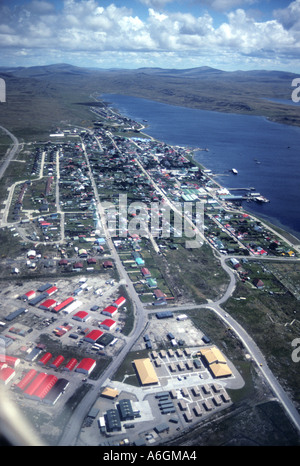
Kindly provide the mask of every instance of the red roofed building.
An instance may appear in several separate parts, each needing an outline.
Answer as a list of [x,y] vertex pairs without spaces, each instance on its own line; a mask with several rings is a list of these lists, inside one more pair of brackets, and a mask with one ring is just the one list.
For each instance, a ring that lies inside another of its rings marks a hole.
[[61,365],[65,358],[61,355],[60,355],[56,357],[54,361],[50,364],[50,367],[54,368],[58,368]]
[[118,309],[116,306],[109,306],[107,307],[101,311],[101,313],[110,317],[112,317],[117,313]]
[[58,380],[58,378],[54,375],[47,375],[46,373],[46,376],[39,385],[36,389],[30,396],[39,399],[43,399],[49,392]]
[[64,370],[68,371],[72,371],[78,363],[78,362],[75,358],[71,358],[64,368]]
[[90,358],[84,358],[79,364],[76,369],[75,371],[78,372],[83,373],[87,375],[90,374],[95,367],[96,365],[96,361]]
[[6,364],[11,367],[15,368],[20,362],[20,359],[15,357],[6,355],[4,354],[0,354],[0,363],[2,363]]
[[61,259],[59,262],[59,266],[67,266],[68,264],[68,260],[66,259]]
[[111,268],[113,267],[113,263],[110,261],[104,261],[103,266],[105,268]]
[[149,270],[147,269],[149,268],[142,267],[141,270],[142,273],[145,278],[150,278],[151,276],[151,274]]
[[20,390],[24,390],[37,374],[37,371],[34,369],[32,369],[28,371],[18,384],[17,384],[14,386]]
[[52,312],[59,312],[59,311],[64,309],[74,301],[74,298],[72,297],[70,297],[68,298],[53,308]]
[[121,297],[118,298],[114,303],[115,307],[116,305],[117,307],[118,308],[124,304],[126,303],[126,299],[125,298],[121,296]]
[[46,373],[39,373],[38,375],[30,384],[25,390],[24,392],[25,396],[31,397],[34,393],[39,387],[45,379],[46,379],[47,375]]
[[9,383],[15,375],[15,371],[14,368],[10,367],[2,367],[0,371],[0,381],[4,383],[5,385]]
[[52,286],[52,287],[45,291],[45,293],[46,293],[50,296],[59,290],[58,289],[58,288],[54,286]]
[[49,352],[46,353],[42,356],[38,362],[38,364],[42,365],[47,364],[52,357],[52,354]]
[[102,323],[101,321],[100,327],[106,330],[113,330],[116,326],[116,321],[112,320],[114,319],[105,319]]
[[90,317],[88,313],[89,312],[83,311],[78,311],[72,318],[75,320],[77,320],[81,322],[83,322],[87,321]]
[[97,263],[97,260],[93,258],[89,258],[88,260],[87,258],[87,264],[92,265]]
[[56,306],[57,302],[55,300],[51,299],[48,299],[44,301],[39,307],[41,309],[47,310],[51,310]]
[[103,332],[95,329],[95,330],[90,331],[84,338],[84,341],[91,342],[91,343],[95,343],[98,339],[99,338],[103,335]]
[[22,299],[26,300],[30,300],[34,298],[36,296],[36,292],[33,290],[31,290],[27,292],[22,296]]

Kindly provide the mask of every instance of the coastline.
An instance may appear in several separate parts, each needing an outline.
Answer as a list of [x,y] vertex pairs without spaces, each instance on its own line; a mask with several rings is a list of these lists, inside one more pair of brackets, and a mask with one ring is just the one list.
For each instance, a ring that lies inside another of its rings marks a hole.
[[[279,218],[277,219],[278,223],[274,222],[274,218],[268,215],[264,216],[249,209],[242,205],[237,210],[234,205],[231,206],[227,206],[228,210],[240,211],[242,210],[249,215],[267,226],[283,237],[294,246],[300,246],[300,232],[298,238],[294,232],[281,223]],[[136,122],[140,128],[136,137],[140,137],[166,144],[174,148],[180,145],[166,142],[162,139],[150,135],[146,132],[149,125],[137,121],[132,117],[128,115],[124,115]],[[204,164],[199,162],[196,158],[196,151],[209,152],[211,148],[194,148],[188,147],[185,143],[179,147],[183,147],[186,151],[189,150],[191,151],[189,155],[186,154],[186,158],[190,157],[191,162],[204,170],[208,169]],[[103,100],[99,100],[105,103],[106,108],[108,108],[117,115],[124,117],[122,111],[117,104],[111,101]],[[218,185],[221,189],[226,187],[222,183],[215,178],[219,175],[211,174],[210,178],[214,183]],[[264,116],[257,116],[271,123],[282,124],[277,121],[273,121]],[[102,94],[98,94],[95,100],[103,99]],[[221,113],[216,111],[215,113]]]

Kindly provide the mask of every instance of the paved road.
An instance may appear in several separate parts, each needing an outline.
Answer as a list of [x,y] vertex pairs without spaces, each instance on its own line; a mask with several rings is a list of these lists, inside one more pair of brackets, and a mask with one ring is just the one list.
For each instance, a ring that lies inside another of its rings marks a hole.
[[147,313],[145,311],[132,283],[125,270],[109,234],[106,224],[105,214],[101,204],[98,192],[90,166],[88,158],[86,154],[84,144],[83,145],[85,154],[96,201],[97,207],[105,237],[111,253],[111,256],[114,261],[120,276],[120,279],[124,281],[134,307],[135,317],[135,321],[134,328],[130,336],[126,338],[126,342],[119,354],[113,359],[111,363],[77,407],[65,429],[63,434],[59,442],[59,446],[70,446],[75,445],[80,431],[83,420],[90,408],[99,396],[99,391],[107,379],[113,375],[142,332],[147,322]]
[[0,168],[0,179],[2,178],[9,164],[17,152],[19,147],[19,142],[17,138],[8,130],[4,127],[0,125],[0,129],[1,129],[11,138],[13,142],[13,146],[9,148],[6,155],[3,163]]
[[[281,386],[277,379],[269,368],[263,355],[259,348],[254,341],[238,322],[234,319],[222,309],[221,305],[227,301],[235,290],[236,282],[235,274],[226,263],[226,257],[222,256],[220,259],[223,269],[229,274],[230,282],[224,295],[218,300],[212,303],[196,306],[190,305],[190,308],[208,309],[211,310],[219,316],[226,324],[230,328],[234,331],[247,350],[252,359],[256,364],[261,373],[268,382],[274,393],[282,404],[284,408],[297,430],[300,431],[300,417],[299,413],[291,400]],[[180,311],[187,310],[188,306],[176,306],[168,309],[175,311],[178,310]]]

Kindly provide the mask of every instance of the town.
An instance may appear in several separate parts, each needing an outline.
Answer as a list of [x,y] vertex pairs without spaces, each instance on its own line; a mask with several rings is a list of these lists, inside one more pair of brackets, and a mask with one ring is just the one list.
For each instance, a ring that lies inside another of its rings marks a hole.
[[[9,189],[1,213],[0,228],[2,261],[0,271],[2,286],[0,301],[1,383],[42,437],[44,444],[113,445],[161,445],[232,406],[232,394],[245,386],[244,377],[226,353],[226,348],[216,345],[205,324],[203,329],[188,311],[198,309],[206,312],[215,305],[214,309],[233,333],[233,322],[220,305],[235,289],[233,282],[248,283],[251,289],[265,292],[271,296],[284,294],[287,288],[295,298],[299,298],[299,289],[285,283],[280,271],[270,262],[262,264],[262,259],[295,260],[299,258],[299,247],[271,226],[245,211],[237,198],[217,183],[213,174],[195,162],[193,149],[169,145],[146,136],[144,125],[121,115],[106,105],[90,107],[96,119],[93,128],[61,127],[49,134],[49,141],[30,143],[23,149],[27,162]],[[73,411],[81,406],[85,408],[80,426],[69,423]],[[242,343],[240,348],[246,361],[256,365],[258,358]],[[201,278],[186,268],[193,261],[206,269]],[[257,371],[265,365],[259,353]],[[247,201],[256,203],[255,196],[248,195]],[[209,260],[201,257],[204,250]]]

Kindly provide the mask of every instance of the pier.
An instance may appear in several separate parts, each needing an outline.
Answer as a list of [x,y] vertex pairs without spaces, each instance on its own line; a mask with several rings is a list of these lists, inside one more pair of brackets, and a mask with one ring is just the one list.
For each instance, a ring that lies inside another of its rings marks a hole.
[[256,189],[253,187],[249,187],[247,188],[227,188],[229,192],[230,191],[253,191]]

